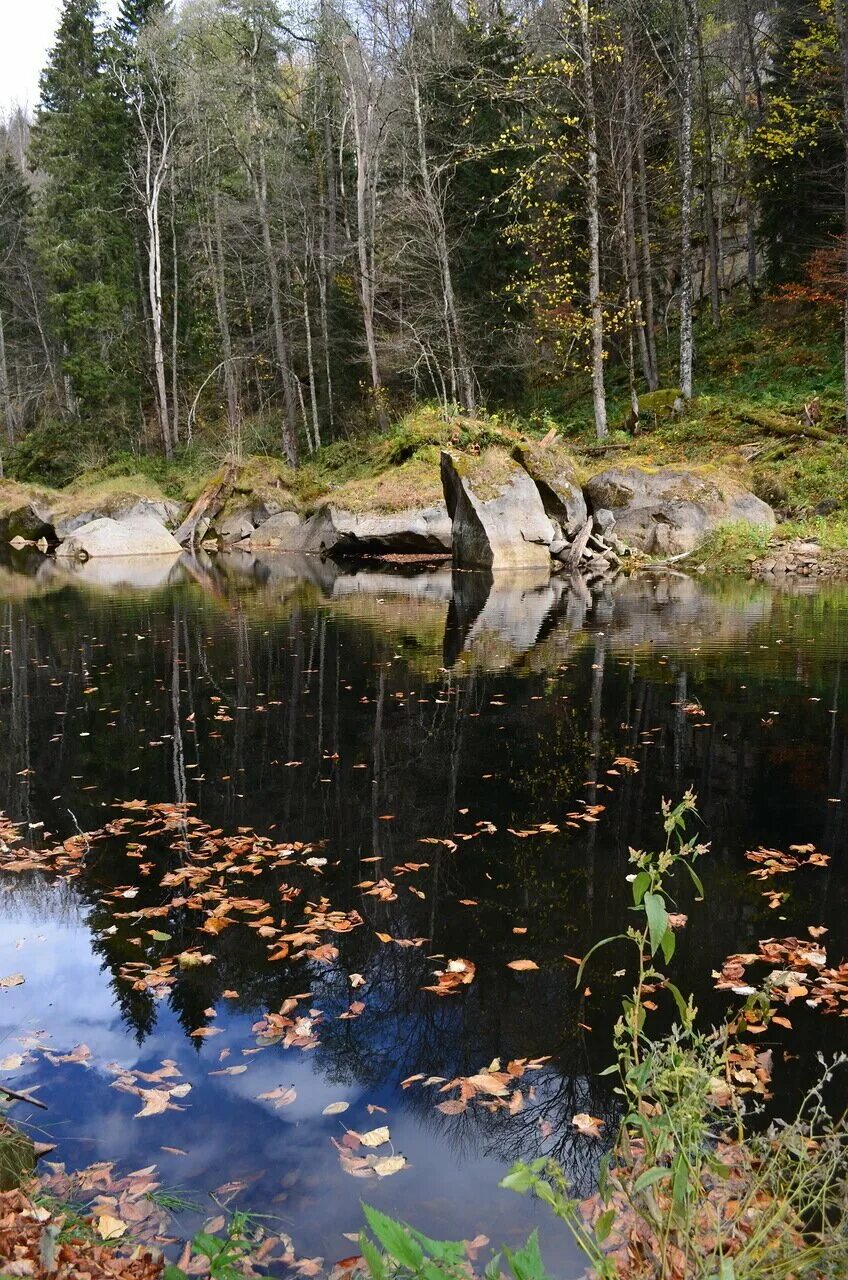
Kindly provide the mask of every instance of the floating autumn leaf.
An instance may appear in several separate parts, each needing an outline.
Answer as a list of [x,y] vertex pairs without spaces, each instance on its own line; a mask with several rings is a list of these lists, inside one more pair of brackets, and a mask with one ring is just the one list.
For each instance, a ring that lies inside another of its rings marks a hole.
[[127,1233],[127,1224],[122,1220],[104,1212],[94,1219],[94,1225],[98,1235],[104,1240],[117,1240]]
[[[170,1100],[171,1096],[169,1090],[150,1089],[152,1090],[139,1090],[139,1095],[143,1101],[143,1108],[135,1113],[136,1118],[161,1114],[172,1107]],[[175,1107],[172,1109],[180,1109]]]
[[5,977],[0,977],[0,989],[6,989],[15,987],[24,984],[25,979],[22,973],[16,973]]
[[603,1127],[604,1122],[600,1119],[591,1116],[586,1113],[577,1113],[572,1118],[572,1124],[579,1132],[585,1136],[596,1138],[600,1137],[600,1131]]
[[211,1071],[207,1074],[211,1076],[233,1076],[242,1074],[247,1071],[247,1065],[236,1065]]
[[527,959],[519,959],[508,962],[507,967],[517,971],[527,971],[538,970],[539,966],[534,961]]
[[436,1109],[447,1115],[455,1115],[463,1113],[467,1108],[467,1101],[461,1098],[459,1099],[452,1099],[436,1104]]
[[437,983],[426,986],[422,989],[431,991],[440,996],[448,996],[457,992],[463,986],[468,985],[475,979],[476,967],[472,961],[459,958],[449,960],[444,970],[436,971]]
[[349,1109],[350,1103],[343,1101],[337,1101],[324,1108],[322,1112],[323,1116],[332,1116],[344,1113]]
[[397,1154],[396,1155],[379,1157],[375,1158],[371,1156],[372,1164],[372,1168],[379,1178],[390,1176],[402,1170],[405,1166],[407,1162],[404,1156]]
[[265,1092],[257,1096],[257,1100],[272,1101],[277,1109],[291,1104],[296,1100],[296,1091],[294,1087],[280,1086],[275,1089]]
[[382,1145],[386,1143],[390,1140],[390,1132],[388,1126],[381,1126],[365,1133],[356,1135],[363,1146],[370,1148],[374,1148]]

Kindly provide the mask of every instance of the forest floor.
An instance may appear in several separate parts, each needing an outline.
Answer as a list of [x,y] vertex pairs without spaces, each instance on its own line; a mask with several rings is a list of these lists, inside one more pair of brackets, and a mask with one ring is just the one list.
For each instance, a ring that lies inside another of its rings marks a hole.
[[[833,311],[798,303],[767,302],[755,309],[741,306],[727,311],[720,331],[704,322],[697,337],[696,396],[679,416],[674,415],[675,355],[672,342],[661,355],[662,391],[641,397],[640,431],[634,436],[627,426],[630,401],[625,369],[611,366],[608,376],[610,434],[602,449],[595,440],[588,380],[581,376],[533,393],[513,412],[447,416],[433,404],[413,407],[380,434],[361,426],[317,451],[294,473],[274,453],[273,431],[245,423],[238,490],[249,493],[284,492],[293,510],[309,511],[325,498],[354,511],[389,511],[440,501],[439,452],[443,446],[476,452],[490,444],[511,448],[522,438],[544,436],[554,427],[574,452],[580,469],[587,475],[613,465],[709,464],[731,473],[776,509],[780,523],[773,533],[742,526],[720,531],[697,555],[698,562],[718,571],[740,571],[777,557],[788,547],[816,542],[818,562],[831,572],[848,573],[848,447],[842,415],[840,323]],[[193,501],[224,456],[218,424],[207,423],[174,462],[126,453],[84,470],[63,487],[64,502],[80,505],[126,492]],[[11,458],[7,473],[37,486],[54,477],[30,454],[23,466]],[[800,424],[807,405],[819,421],[812,431]]]

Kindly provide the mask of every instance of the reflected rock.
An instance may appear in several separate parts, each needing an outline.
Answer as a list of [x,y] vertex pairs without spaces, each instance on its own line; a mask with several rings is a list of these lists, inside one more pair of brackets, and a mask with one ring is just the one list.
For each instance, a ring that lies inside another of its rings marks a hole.
[[535,647],[546,623],[555,613],[567,586],[546,568],[540,571],[496,574],[484,572],[454,572],[453,577],[453,593],[448,611],[443,650],[445,667],[451,667],[461,659],[473,666],[485,669],[503,668]]
[[51,566],[50,574],[54,581],[66,582],[108,592],[129,589],[141,591],[152,591],[171,585],[182,578],[182,557],[180,553],[138,556],[110,556],[98,557],[83,561],[65,558],[44,562]]

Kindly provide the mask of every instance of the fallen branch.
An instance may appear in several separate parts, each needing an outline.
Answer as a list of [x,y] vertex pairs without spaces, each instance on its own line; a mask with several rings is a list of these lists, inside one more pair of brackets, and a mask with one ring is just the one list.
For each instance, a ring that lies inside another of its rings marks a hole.
[[206,518],[211,522],[221,509],[231,494],[237,473],[237,464],[230,459],[216,474],[206,489],[201,492],[183,522],[175,532],[174,536],[180,544],[193,547],[196,540],[198,527],[201,521]]
[[3,1084],[0,1084],[0,1091],[13,1100],[22,1101],[41,1109],[48,1110],[47,1104],[27,1094],[15,1091]]
[[784,415],[766,410],[745,409],[738,412],[738,416],[741,421],[753,424],[768,432],[784,436],[805,436],[809,438],[827,441],[834,441],[838,439],[835,433],[820,426],[800,423]]

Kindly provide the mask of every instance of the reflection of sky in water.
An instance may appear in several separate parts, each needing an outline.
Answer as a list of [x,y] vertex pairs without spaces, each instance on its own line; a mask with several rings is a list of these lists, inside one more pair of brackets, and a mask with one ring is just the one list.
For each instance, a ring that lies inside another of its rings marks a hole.
[[[844,954],[848,917],[833,920],[832,904],[844,895],[848,845],[848,718],[844,708],[845,594],[793,599],[736,583],[717,591],[692,579],[633,580],[586,604],[561,581],[515,588],[446,570],[409,580],[286,560],[249,566],[245,557],[204,567],[216,597],[185,581],[159,594],[97,595],[82,589],[91,567],[49,597],[7,605],[8,666],[0,674],[0,809],[63,835],[102,824],[116,798],[197,799],[199,816],[229,833],[242,826],[323,843],[321,872],[290,873],[304,894],[282,906],[273,874],[238,891],[273,895],[274,917],[302,923],[304,902],[325,894],[334,908],[361,913],[364,925],[338,937],[338,963],[267,964],[265,942],[242,925],[200,938],[215,963],[179,976],[173,992],[153,1005],[116,976],[125,960],[152,959],[199,940],[178,910],[166,924],[176,946],[149,941],[160,919],[119,921],[117,911],[166,901],[157,872],[143,880],[121,850],[100,844],[77,882],[47,887],[27,877],[0,884],[0,976],[22,971],[26,985],[0,992],[0,1059],[16,1050],[15,1036],[44,1031],[57,1053],[87,1043],[93,1064],[53,1066],[41,1056],[9,1076],[14,1087],[40,1086],[50,1112],[33,1116],[70,1166],[114,1159],[125,1171],[157,1162],[164,1182],[203,1197],[226,1181],[250,1184],[236,1204],[278,1216],[302,1255],[347,1256],[364,1198],[434,1234],[516,1243],[536,1217],[530,1203],[496,1187],[510,1161],[553,1149],[586,1188],[599,1150],[569,1125],[576,1110],[615,1120],[607,1087],[585,1081],[609,1062],[610,1032],[621,993],[610,962],[596,964],[588,978],[591,995],[575,992],[572,956],[622,927],[630,901],[627,848],[656,840],[660,799],[693,786],[713,849],[704,870],[708,897],[679,938],[674,977],[714,1020],[727,1008],[710,990],[709,969],[756,939],[825,922],[835,960]],[[495,1059],[553,1054],[518,1116],[492,1115],[476,1105],[457,1118],[436,1113],[437,1091],[399,1085],[411,1073],[470,1074]],[[746,848],[811,841],[833,855],[827,871],[795,879],[778,923],[742,857]],[[171,1057],[192,1087],[182,1112],[135,1119],[141,1100],[113,1088],[106,1063],[153,1071]],[[409,1168],[380,1183],[343,1173],[331,1137],[385,1123]],[[305,989],[325,1017],[313,1052],[255,1047],[254,1021]],[[839,1030],[793,1010],[793,1059],[775,1083],[795,1098],[814,1049],[839,1047]],[[474,959],[476,979],[462,995],[442,1000],[423,990],[437,966],[430,954]],[[579,1271],[563,1233],[539,1212],[549,1267],[564,1278]],[[567,826],[581,799],[606,805],[599,824]],[[395,878],[396,902],[365,896],[361,880]],[[255,1095],[293,1085],[298,1099],[278,1112]],[[188,1036],[209,1005],[221,1034],[201,1042]],[[431,940],[422,949],[378,945],[378,932]],[[139,897],[117,903],[106,895],[138,877]],[[506,963],[523,955],[539,961],[538,973],[511,973]],[[639,772],[608,771],[618,754],[639,762]],[[358,995],[366,1010],[352,1022],[338,1017]],[[408,860],[429,866],[404,878],[391,869]],[[321,1114],[335,1100],[351,1103],[341,1118]],[[552,820],[556,834],[527,836],[526,829]],[[210,1077],[210,1070],[241,1064],[244,1075]],[[367,986],[353,993],[346,976],[363,972]],[[456,837],[457,849],[419,842]]]
[[[108,980],[92,950],[84,917],[61,887],[55,894],[41,893],[45,914],[30,915],[19,901],[0,921],[0,973],[25,972],[26,984],[0,994],[0,1057],[18,1051],[18,1037],[36,1037],[59,1054],[82,1042],[92,1050],[91,1065],[52,1065],[41,1055],[5,1077],[18,1088],[34,1089],[50,1111],[32,1113],[32,1123],[60,1144],[56,1157],[74,1168],[98,1160],[113,1160],[125,1170],[156,1161],[165,1184],[193,1191],[197,1202],[223,1182],[239,1179],[250,1185],[235,1203],[271,1215],[293,1236],[299,1253],[325,1252],[329,1260],[350,1251],[341,1233],[357,1231],[361,1225],[360,1198],[414,1221],[423,1229],[470,1239],[480,1231],[501,1242],[515,1243],[537,1218],[555,1258],[565,1243],[544,1216],[496,1185],[504,1170],[502,1161],[471,1148],[457,1153],[439,1139],[433,1125],[407,1109],[408,1097],[394,1085],[366,1089],[330,1083],[315,1067],[315,1055],[273,1046],[242,1059],[241,1049],[254,1047],[253,1016],[229,1013],[224,1000],[213,1024],[224,1032],[195,1049],[163,1000],[158,1002],[156,1030],[139,1048],[116,1011]],[[362,1131],[388,1123],[395,1150],[405,1155],[410,1168],[383,1182],[354,1180],[342,1172],[330,1137],[341,1138],[346,1126]],[[110,1087],[112,1075],[101,1068],[108,1063],[149,1071],[172,1057],[193,1090],[177,1101],[186,1111],[136,1119],[141,1100]],[[296,1102],[280,1110],[256,1097],[283,1084],[296,1088]],[[246,1061],[249,1069],[240,1076],[209,1077],[209,1071]],[[344,1116],[324,1117],[323,1109],[336,1100],[350,1103]],[[161,1150],[162,1145],[182,1148],[188,1154],[177,1157]],[[61,895],[63,908],[54,916],[50,900]],[[388,1114],[367,1112],[367,1104],[385,1107]],[[231,1055],[218,1062],[225,1047]]]

